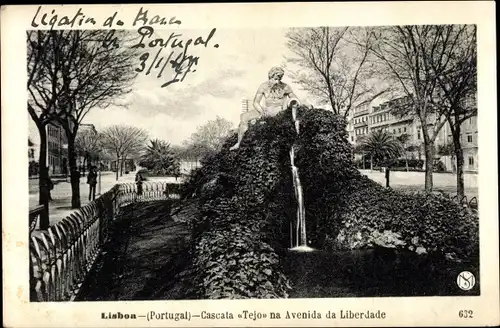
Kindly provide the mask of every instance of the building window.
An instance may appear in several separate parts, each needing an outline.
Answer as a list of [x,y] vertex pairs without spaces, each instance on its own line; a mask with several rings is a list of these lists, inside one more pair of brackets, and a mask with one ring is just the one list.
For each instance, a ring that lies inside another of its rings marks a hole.
[[419,129],[417,132],[417,139],[420,140],[421,138],[421,134]]
[[469,165],[469,167],[473,167],[474,165],[474,157],[470,156],[468,159]]
[[407,132],[407,128],[405,126],[404,128],[404,132]]
[[471,143],[473,142],[473,138],[472,135],[467,135],[467,140],[470,144]]
[[351,136],[351,141],[354,141],[354,136]]

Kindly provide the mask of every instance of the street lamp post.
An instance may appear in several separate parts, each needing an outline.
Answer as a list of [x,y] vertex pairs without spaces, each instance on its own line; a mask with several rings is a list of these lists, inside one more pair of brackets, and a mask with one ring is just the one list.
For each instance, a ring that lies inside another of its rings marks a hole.
[[102,166],[102,162],[99,161],[98,179],[98,194],[100,197],[101,193],[101,174]]
[[[68,171],[69,171],[67,167],[66,166],[65,169],[64,168],[66,182],[68,182]],[[68,151],[68,143],[67,145],[66,143],[62,145],[62,148],[67,151],[66,152]],[[67,166],[67,162],[64,164]]]

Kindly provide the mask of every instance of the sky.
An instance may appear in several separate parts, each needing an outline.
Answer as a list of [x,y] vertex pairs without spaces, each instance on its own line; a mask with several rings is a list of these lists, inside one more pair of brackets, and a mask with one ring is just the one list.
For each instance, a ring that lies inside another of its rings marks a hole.
[[[166,141],[173,145],[180,145],[194,133],[197,127],[219,116],[231,121],[235,129],[238,125],[241,112],[241,99],[246,98],[252,100],[259,85],[268,80],[267,73],[272,66],[282,66],[285,70],[284,82],[290,85],[301,102],[306,105],[316,105],[314,99],[293,82],[287,72],[294,71],[298,68],[287,62],[286,57],[294,56],[286,47],[286,29],[217,29],[208,43],[207,47],[190,45],[187,53],[199,57],[198,64],[192,68],[197,70],[188,74],[182,82],[175,83],[163,88],[161,86],[172,77],[172,69],[165,69],[161,78],[156,77],[161,68],[151,70],[151,74],[145,74],[159,48],[146,48],[137,53],[137,67],[141,67],[139,57],[147,50],[151,55],[146,64],[146,69],[137,76],[130,94],[117,101],[128,106],[111,106],[105,109],[93,107],[81,123],[94,124],[98,132],[111,125],[132,125],[146,130],[151,138],[158,138]],[[212,28],[204,30],[175,30],[175,34],[182,34],[178,39],[184,40],[184,44],[191,38],[201,36],[206,40]],[[152,39],[145,39],[144,44],[156,38],[168,39],[172,31],[166,30],[156,30]],[[39,138],[34,123],[30,120],[30,135],[36,144]],[[167,57],[172,49],[166,47],[158,58]],[[133,30],[133,34],[138,37],[133,44],[137,43],[140,38],[137,30]]]
[[[243,30],[232,29],[230,30],[217,30],[206,48],[191,47],[189,52],[200,57],[196,71],[187,75],[183,81],[163,88],[160,86],[169,79],[165,76],[158,78],[156,73],[145,76],[144,72],[137,77],[132,93],[126,97],[127,108],[112,106],[105,109],[93,108],[85,118],[84,123],[93,123],[98,131],[110,125],[117,124],[133,125],[145,129],[152,138],[159,138],[174,144],[180,144],[194,132],[198,126],[219,116],[231,121],[235,127],[238,125],[242,98],[253,99],[258,86],[267,80],[267,73],[271,67],[286,65],[285,56],[291,55],[286,48],[285,29],[271,30],[267,29]],[[310,103],[305,92],[292,82],[286,73],[282,81],[289,84],[303,103]],[[211,29],[182,31],[184,39],[199,36],[206,38]],[[168,39],[170,31],[155,31],[155,35]],[[150,56],[152,59],[157,50],[152,50]],[[217,43],[219,48],[213,47]],[[284,69],[290,69],[289,65]]]

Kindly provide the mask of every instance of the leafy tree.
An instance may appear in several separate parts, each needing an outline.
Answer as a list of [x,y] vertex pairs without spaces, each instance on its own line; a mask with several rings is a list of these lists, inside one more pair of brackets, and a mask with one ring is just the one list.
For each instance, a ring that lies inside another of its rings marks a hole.
[[362,139],[359,144],[359,148],[361,149],[371,157],[371,169],[373,169],[373,162],[374,162],[380,165],[385,165],[387,170],[386,177],[386,186],[389,187],[389,171],[393,161],[402,155],[404,151],[400,141],[393,137],[394,136],[387,132],[382,130],[375,130],[366,137]]
[[167,142],[157,139],[153,139],[155,140],[150,140],[150,144],[149,144],[140,158],[139,165],[145,168],[154,172],[154,174],[165,175],[172,175],[177,176],[179,172],[179,160],[176,155],[174,151]]

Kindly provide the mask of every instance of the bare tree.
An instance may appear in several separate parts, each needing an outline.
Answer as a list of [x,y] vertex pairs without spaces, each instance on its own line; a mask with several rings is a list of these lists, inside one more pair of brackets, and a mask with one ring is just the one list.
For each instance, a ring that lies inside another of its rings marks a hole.
[[[28,110],[40,133],[41,139],[40,159],[44,158],[47,150],[44,142],[46,138],[45,126],[52,121],[58,121],[64,129],[68,140],[68,158],[71,175],[72,197],[72,208],[80,207],[79,178],[76,162],[75,141],[80,124],[91,109],[96,107],[105,108],[112,104],[118,105],[115,100],[131,91],[130,87],[136,75],[133,68],[134,62],[134,52],[127,47],[120,46],[117,42],[127,42],[127,32],[95,30],[53,30],[49,31],[28,31],[28,89],[29,93]],[[48,172],[41,175],[40,180],[48,179]],[[40,197],[45,199],[45,192],[40,187]],[[40,164],[46,167],[46,163],[44,159]]]
[[399,26],[383,28],[376,35],[378,42],[371,46],[371,50],[378,59],[383,68],[383,77],[395,86],[399,86],[399,93],[406,96],[395,104],[396,109],[395,114],[405,115],[412,114],[418,117],[422,130],[426,163],[425,168],[425,187],[426,191],[432,191],[433,183],[432,179],[434,155],[434,143],[439,132],[446,122],[441,112],[437,111],[432,101],[436,94],[439,79],[435,71],[442,70],[447,64],[447,58],[452,55],[450,47],[443,45],[443,40],[440,36],[443,32],[444,26],[428,25],[424,26]]
[[147,132],[136,127],[121,125],[114,125],[108,127],[101,132],[101,141],[102,147],[112,154],[116,155],[116,179],[118,180],[119,176],[119,172],[122,167],[124,161],[129,158],[139,155],[146,145],[148,138]]
[[477,90],[477,52],[476,29],[476,25],[448,25],[441,26],[437,35],[440,41],[440,45],[444,50],[443,52],[446,56],[445,63],[442,63],[442,59],[438,57],[433,57],[431,63],[432,69],[436,72],[438,89],[435,97],[432,98],[434,105],[437,109],[446,119],[449,124],[453,141],[454,158],[456,159],[457,194],[460,199],[464,196],[464,181],[463,172],[464,160],[463,149],[461,143],[461,127],[464,122],[470,118],[477,116],[476,94]]
[[191,146],[193,154],[199,152],[199,156],[205,150],[209,152],[214,152],[219,151],[223,143],[224,138],[228,137],[231,131],[233,124],[229,121],[218,116],[217,115],[216,119],[208,121],[208,122],[202,125],[198,126],[196,132],[192,134],[190,138],[188,144]]
[[84,158],[82,165],[85,167],[86,164],[90,164],[90,162],[94,157],[94,159],[98,157],[101,150],[99,138],[99,134],[94,130],[84,130],[78,132],[75,141],[75,147],[76,153]]
[[339,27],[318,27],[316,28],[292,28],[286,33],[288,47],[296,56],[287,59],[291,63],[297,64],[301,69],[296,72],[292,72],[292,78],[307,91],[318,99],[321,104],[329,104],[335,114],[342,114],[346,119],[351,110],[362,103],[368,102],[383,94],[387,90],[377,89],[377,84],[370,80],[370,69],[369,60],[370,52],[375,36],[371,29],[362,27],[357,28]]

